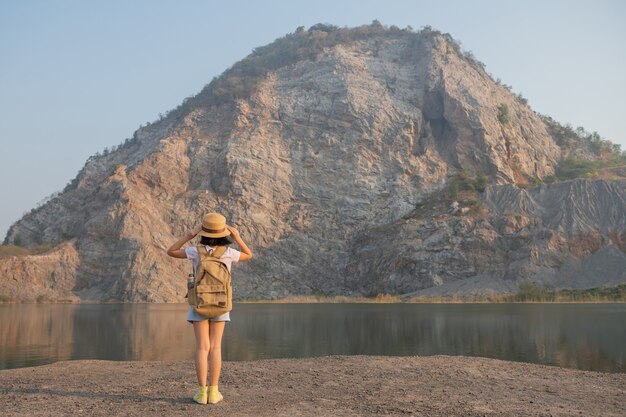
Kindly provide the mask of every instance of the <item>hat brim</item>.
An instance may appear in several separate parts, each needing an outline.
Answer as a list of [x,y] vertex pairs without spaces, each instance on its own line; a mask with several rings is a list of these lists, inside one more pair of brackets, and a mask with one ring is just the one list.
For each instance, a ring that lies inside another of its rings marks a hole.
[[213,233],[202,231],[199,232],[199,235],[202,236],[212,238],[219,238],[228,236],[231,234],[230,230],[226,229],[224,231]]

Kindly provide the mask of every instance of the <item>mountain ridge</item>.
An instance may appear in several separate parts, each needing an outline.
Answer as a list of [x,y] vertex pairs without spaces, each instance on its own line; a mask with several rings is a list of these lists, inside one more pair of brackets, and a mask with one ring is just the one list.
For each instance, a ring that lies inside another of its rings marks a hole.
[[[0,292],[15,299],[72,297],[87,301],[181,301],[184,294],[184,265],[165,256],[164,249],[196,223],[204,212],[223,211],[255,248],[256,258],[236,272],[235,291],[239,298],[273,298],[297,294],[340,294],[411,293],[477,277],[507,284],[497,287],[511,292],[523,279],[557,282],[558,268],[553,267],[552,278],[531,271],[550,268],[539,261],[521,236],[531,217],[543,219],[529,234],[544,233],[543,206],[535,202],[545,194],[570,195],[573,202],[589,193],[622,205],[624,182],[572,182],[575,191],[562,190],[554,184],[517,192],[509,185],[553,176],[563,153],[545,121],[516,96],[493,80],[478,61],[467,58],[450,38],[431,29],[416,33],[371,26],[343,30],[325,25],[294,33],[254,52],[156,123],[139,129],[127,143],[111,152],[90,159],[64,192],[11,226],[4,242],[20,239],[26,246],[59,242],[60,259],[36,273],[41,294],[28,294],[13,283],[27,276],[27,267],[14,260],[12,279],[0,281]],[[513,239],[491,239],[507,246],[515,240],[523,268],[501,261],[496,272],[478,268],[477,262],[491,262],[466,241],[467,256],[455,257],[444,244],[435,257],[418,261],[429,266],[424,273],[414,268],[415,261],[392,256],[404,247],[419,251],[437,239],[430,231],[458,227],[459,219],[441,204],[439,219],[426,218],[410,226],[408,238],[370,232],[382,228],[403,230],[402,220],[416,215],[416,207],[447,191],[451,178],[460,173],[471,176],[485,175],[490,185],[468,207],[460,224],[470,223],[480,236],[506,235],[501,226],[505,213],[496,199],[512,199],[511,207],[523,221],[512,221]],[[597,224],[578,206],[571,204],[569,221],[591,236],[599,235],[591,249],[577,253],[579,262],[613,242],[608,234],[620,237],[625,227],[617,209],[605,223]],[[372,265],[370,254],[389,248],[392,259]],[[566,242],[575,232],[546,219]],[[57,269],[66,271],[59,284],[45,286],[46,280]],[[282,48],[286,58],[280,56],[281,42],[293,42],[294,48]],[[457,268],[446,269],[449,259],[456,259]],[[508,110],[506,122],[500,115],[504,105]],[[558,249],[559,260],[571,252]],[[616,271],[607,282],[620,279]]]

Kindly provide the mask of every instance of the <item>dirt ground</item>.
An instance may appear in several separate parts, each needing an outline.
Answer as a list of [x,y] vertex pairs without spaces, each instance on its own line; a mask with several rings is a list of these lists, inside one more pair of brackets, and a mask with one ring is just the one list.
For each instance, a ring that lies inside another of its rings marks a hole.
[[216,405],[199,405],[190,401],[196,386],[193,362],[140,362],[72,361],[37,367],[0,371],[0,415],[5,416],[231,416],[354,416],[392,415],[439,416],[626,416],[626,375],[582,371],[480,358],[438,356],[426,357],[399,357],[336,356],[319,358],[267,360],[224,363],[220,388],[226,400]]

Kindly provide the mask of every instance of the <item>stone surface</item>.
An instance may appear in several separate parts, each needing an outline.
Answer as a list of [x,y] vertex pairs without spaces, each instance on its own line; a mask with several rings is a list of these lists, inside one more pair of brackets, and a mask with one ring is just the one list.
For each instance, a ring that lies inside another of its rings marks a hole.
[[119,416],[272,416],[384,416],[467,417],[500,416],[512,417],[541,416],[587,416],[618,417],[626,414],[626,375],[622,373],[601,373],[476,357],[448,356],[403,357],[369,356],[329,356],[303,359],[274,359],[223,363],[220,388],[225,400],[217,405],[194,404],[191,398],[196,389],[194,367],[192,362],[122,361],[100,361],[92,360],[68,361],[31,368],[0,370],[0,403],[4,416],[56,416],[60,415]]
[[[134,140],[107,155],[91,158],[68,189],[14,224],[6,236],[9,243],[17,237],[28,246],[44,242],[61,243],[56,255],[0,260],[1,277],[0,292],[22,300],[27,298],[18,281],[38,282],[35,298],[167,302],[183,300],[188,263],[167,257],[164,249],[193,227],[205,212],[222,211],[255,251],[255,259],[235,269],[234,281],[236,298],[272,298],[298,294],[340,294],[411,293],[417,291],[515,291],[522,280],[535,279],[558,286],[570,284],[577,287],[624,281],[624,182],[577,181],[523,190],[512,184],[552,175],[562,154],[543,120],[509,91],[492,80],[481,67],[460,55],[445,37],[436,33],[407,33],[401,36],[378,35],[329,47],[313,56],[265,73],[249,96],[218,103],[210,100],[211,89],[205,89],[182,110],[137,131]],[[462,172],[472,176],[484,173],[492,184],[463,216],[448,213],[448,203],[433,210],[416,210],[416,205],[431,204],[446,190],[450,178]],[[585,273],[608,261],[612,272],[589,280]],[[498,107],[504,103],[509,108],[510,122],[498,122]],[[63,286],[55,285],[52,273],[63,274]]]

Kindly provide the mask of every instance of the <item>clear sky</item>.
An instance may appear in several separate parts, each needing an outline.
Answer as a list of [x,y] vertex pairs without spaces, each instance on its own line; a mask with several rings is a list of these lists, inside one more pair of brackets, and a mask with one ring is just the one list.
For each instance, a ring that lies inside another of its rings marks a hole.
[[249,1],[145,0],[122,1],[0,0],[0,196],[0,242],[11,224],[47,196],[62,189],[74,177],[90,155],[123,141],[140,126],[180,104],[185,97],[198,93],[213,78],[257,48],[302,26],[309,27],[318,22],[351,27],[370,23],[375,19],[386,25],[419,28],[426,25],[451,34],[486,65],[487,70],[527,98],[532,108],[563,123],[582,126],[626,147],[626,2],[621,0],[514,1],[326,0]]

